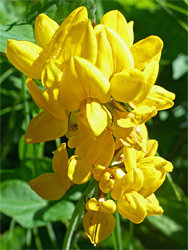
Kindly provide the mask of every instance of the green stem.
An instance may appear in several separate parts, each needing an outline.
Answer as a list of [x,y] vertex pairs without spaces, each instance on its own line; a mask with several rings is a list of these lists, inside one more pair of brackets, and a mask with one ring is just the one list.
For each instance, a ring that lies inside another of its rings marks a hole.
[[40,240],[39,233],[38,235],[38,230],[35,226],[35,228],[33,228],[33,232],[36,245],[38,250],[42,250],[43,248],[42,249],[42,244]]
[[47,226],[47,230],[52,243],[52,246],[53,244],[54,249],[59,249],[57,242],[56,235],[55,234],[51,223],[48,223]]
[[93,179],[92,179],[87,187],[84,192],[80,200],[78,201],[76,206],[72,217],[69,225],[66,232],[63,244],[62,249],[66,250],[70,250],[72,237],[73,235],[74,230],[76,226],[80,215],[83,211],[85,202],[85,199],[83,198],[87,197],[96,186],[97,182]]
[[180,194],[177,188],[176,187],[176,186],[170,174],[171,173],[167,173],[167,178],[172,188],[173,189],[178,200],[179,201],[183,200],[182,199]]
[[184,1],[186,5],[188,5],[188,1],[186,0],[182,0]]
[[5,72],[2,74],[1,73],[0,80],[1,84],[5,79],[6,81],[6,77],[7,78],[17,70],[15,68],[11,68]]
[[25,129],[27,129],[27,126],[28,128],[30,118],[29,117],[29,105],[27,101],[26,95],[26,91],[25,80],[26,79],[23,73],[21,74],[22,84],[22,88],[23,104],[24,109],[25,123]]
[[122,240],[121,227],[120,216],[118,211],[117,209],[115,214],[116,224],[116,232],[119,248],[117,249],[122,250],[123,250]]
[[116,233],[115,229],[112,233],[113,242],[114,250],[118,250],[118,246],[116,237]]
[[133,242],[133,238],[134,226],[133,222],[130,221],[129,236],[129,241],[128,250],[134,250]]
[[165,1],[155,0],[171,17],[175,19],[178,24],[184,29],[187,31],[188,31],[188,25],[175,15],[171,10],[171,9],[168,8]]
[[186,15],[187,17],[188,13],[187,15],[187,10],[175,5],[171,3],[166,2],[166,6],[169,8],[174,10],[178,12]]
[[12,219],[10,225],[8,237],[7,248],[8,250],[9,248],[9,243],[12,242],[13,233],[15,226],[15,221],[16,220]]
[[114,230],[112,234],[114,247],[115,250],[123,250],[122,238],[121,229],[120,216],[118,210],[116,210],[115,217],[116,221],[116,225]]
[[27,249],[29,249],[31,245],[31,243],[32,233],[30,227],[28,230],[27,228],[26,237],[26,245]]
[[55,141],[57,149],[59,147],[61,143],[61,139],[59,138],[58,137]]

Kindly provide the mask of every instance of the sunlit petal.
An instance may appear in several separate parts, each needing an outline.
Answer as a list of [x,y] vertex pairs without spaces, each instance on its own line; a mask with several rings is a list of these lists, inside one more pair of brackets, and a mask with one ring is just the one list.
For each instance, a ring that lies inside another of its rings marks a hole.
[[58,29],[59,25],[53,20],[43,13],[42,13],[38,15],[35,20],[35,40],[38,45],[43,48],[45,48],[50,41],[56,30]]
[[70,61],[65,67],[64,72],[62,79],[61,86],[61,100],[63,105],[67,110],[72,111],[80,109],[81,103],[88,98],[96,98],[98,101],[103,103],[108,101],[110,97],[110,84],[108,81],[98,68],[97,68],[88,61],[82,58],[74,57]]
[[64,108],[61,103],[59,93],[59,88],[58,86],[53,88],[48,89],[44,91],[41,90],[32,79],[28,78],[27,77],[26,83],[29,91],[31,95],[35,102],[40,108],[45,110],[52,114],[52,115],[58,119],[63,120],[65,119],[66,113]]
[[29,124],[25,136],[26,143],[36,143],[54,140],[57,138],[62,137],[66,132],[68,128],[68,115],[65,120],[61,120],[57,119],[46,111],[42,111],[41,113],[33,118]]
[[125,194],[125,195],[120,197],[117,201],[117,207],[119,212],[123,217],[127,218],[131,221],[137,224],[142,222],[145,218],[147,214],[146,209],[146,203],[147,203],[144,197],[137,193],[138,192],[133,191],[133,192]]
[[46,56],[41,48],[33,43],[26,41],[18,41],[9,39],[7,40],[6,55],[11,63],[19,70],[25,74],[25,75],[34,79],[40,79],[41,77],[41,73],[46,60]]
[[134,67],[141,70],[145,68],[146,64],[153,60],[157,60],[157,61],[161,58],[157,58],[156,55],[158,55],[161,51],[163,47],[163,43],[161,39],[159,37],[155,36],[150,36],[132,45],[130,49],[134,59]]
[[103,16],[101,20],[101,24],[103,24],[107,26],[120,35],[129,47],[132,45],[132,34],[130,31],[130,26],[128,26],[127,22],[124,16],[117,10],[113,10],[109,12],[108,12]]
[[88,161],[85,159],[81,159],[77,156],[73,155],[69,160],[68,165],[68,176],[71,181],[76,184],[81,184],[87,182],[91,178],[92,164]]
[[30,181],[29,182],[30,187],[41,197],[47,200],[57,200],[61,198],[67,190],[67,187],[62,185],[59,175],[55,173],[45,173],[35,178]]
[[133,100],[134,98],[139,99],[140,93],[142,93],[144,91],[145,87],[145,79],[144,74],[140,71],[136,69],[132,69],[132,70],[120,72],[120,73],[114,75],[110,81],[111,87],[111,91],[112,95],[116,101],[123,102],[125,103]]
[[97,244],[104,240],[111,234],[115,227],[116,222],[114,216],[111,214],[104,213],[100,212],[96,212],[90,211],[91,212],[86,212],[83,219],[83,225],[86,232],[92,244]]

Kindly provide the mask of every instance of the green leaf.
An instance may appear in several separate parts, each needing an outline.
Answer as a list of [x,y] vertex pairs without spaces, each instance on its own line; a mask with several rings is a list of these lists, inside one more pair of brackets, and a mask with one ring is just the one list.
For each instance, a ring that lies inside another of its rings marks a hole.
[[22,40],[34,42],[33,29],[32,25],[28,24],[20,23],[22,24],[16,24],[13,26],[9,26],[0,24],[0,35],[1,39],[0,48],[0,52],[5,53],[6,50],[7,40],[8,39]]
[[50,205],[52,204],[49,204],[49,208],[47,208],[43,215],[43,217],[44,221],[51,222],[53,222],[61,220],[67,220],[71,219],[75,207],[73,203],[65,200],[62,200],[57,202],[51,206]]
[[18,250],[23,249],[24,246],[26,242],[25,231],[26,230],[18,226],[14,228],[13,234],[11,238],[10,239],[10,234],[9,230],[4,232],[2,236],[1,235],[0,245],[0,249],[6,250],[10,249],[14,250]]
[[76,0],[78,1],[72,0],[60,0],[57,2],[58,6],[55,17],[55,19],[59,24],[75,9],[80,6],[84,6],[86,7],[88,11],[88,15],[92,22],[92,23],[95,22],[95,13],[96,7],[95,9],[95,4],[94,0]]
[[177,58],[172,62],[172,67],[173,73],[172,77],[174,80],[178,80],[180,78],[186,73],[188,72],[188,56],[183,54],[179,54]]
[[1,189],[1,202],[0,211],[6,215],[11,217],[21,225],[25,228],[31,228],[46,225],[50,222],[53,222],[61,220],[66,223],[71,218],[74,211],[74,205],[72,202],[64,200],[63,199],[57,202],[50,202],[45,200],[41,198],[33,191],[32,191],[27,183],[20,180],[9,180],[1,183],[0,187]]
[[28,181],[40,175],[45,173],[49,173],[53,172],[52,165],[52,159],[50,158],[45,157],[41,158],[29,157],[21,161],[21,165],[20,174],[24,180]]
[[0,211],[6,215],[12,217],[20,224],[24,227],[27,228],[31,228],[37,226],[41,226],[46,224],[47,223],[43,221],[38,219],[35,219],[35,213],[39,210],[43,208],[47,205],[47,201],[41,198],[36,194],[32,191],[27,183],[20,180],[7,180],[9,181],[5,181],[0,184],[1,192],[0,191],[1,197],[1,202]]
[[155,9],[157,7],[156,3],[152,0],[144,0],[140,1],[136,0],[125,0],[127,1],[121,0],[116,0],[121,4],[123,4],[121,5],[125,7],[125,8],[129,6],[133,6],[137,9]]
[[25,140],[24,139],[24,135],[22,135],[19,140],[18,150],[19,154],[19,159],[22,160],[28,157],[32,157],[34,152],[34,148],[33,144],[26,144]]
[[148,221],[164,234],[167,236],[171,236],[177,232],[180,231],[184,232],[183,231],[184,229],[182,225],[177,224],[175,221],[168,217],[164,215],[159,215],[157,216],[148,216],[147,219]]

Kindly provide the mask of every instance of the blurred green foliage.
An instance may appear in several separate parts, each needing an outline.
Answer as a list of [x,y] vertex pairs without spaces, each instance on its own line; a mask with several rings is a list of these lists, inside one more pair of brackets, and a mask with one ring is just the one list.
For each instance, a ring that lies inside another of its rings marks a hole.
[[[134,225],[125,219],[121,218],[122,249],[187,249],[187,143],[187,79],[186,74],[188,70],[187,41],[187,10],[188,4],[187,0],[168,1],[164,0],[116,0],[112,1],[92,0],[79,0],[75,1],[67,0],[54,0],[8,1],[0,1],[0,34],[1,38],[0,47],[1,56],[0,60],[1,106],[1,237],[1,249],[61,249],[65,233],[76,204],[87,184],[72,188],[59,202],[48,202],[37,196],[27,185],[27,181],[45,172],[52,172],[51,165],[53,152],[56,148],[56,142],[50,142],[33,145],[26,145],[24,141],[24,134],[30,119],[38,113],[39,109],[32,100],[25,86],[25,77],[13,67],[5,57],[6,42],[8,38],[23,40],[34,41],[33,30],[34,20],[39,13],[45,13],[55,20],[60,24],[70,12],[78,6],[85,5],[89,12],[89,16],[93,22],[99,23],[103,14],[110,10],[117,9],[122,12],[128,21],[134,20],[135,42],[151,35],[159,35],[164,42],[164,46],[157,84],[176,94],[175,105],[170,110],[160,111],[158,115],[147,123],[150,138],[156,138],[159,142],[159,154],[174,164],[174,170],[157,193],[161,206],[165,209],[164,215],[149,217],[140,225]],[[85,234],[80,220],[77,224],[72,243],[72,249],[114,249],[115,244],[114,239],[114,234],[96,247],[92,246]]]

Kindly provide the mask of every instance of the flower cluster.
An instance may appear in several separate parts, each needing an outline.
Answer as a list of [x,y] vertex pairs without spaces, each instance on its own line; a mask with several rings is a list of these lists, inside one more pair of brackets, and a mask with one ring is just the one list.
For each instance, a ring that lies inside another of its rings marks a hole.
[[[128,23],[122,14],[117,10],[111,11],[105,14],[98,25],[92,25],[85,7],[79,7],[70,14],[60,26],[54,21],[44,14],[38,14],[35,23],[35,36],[36,44],[26,41],[8,40],[6,54],[9,60],[22,72],[27,76],[26,84],[34,101],[43,111],[32,119],[25,134],[26,143],[38,143],[56,139],[65,135],[68,139],[68,145],[62,143],[57,149],[53,158],[53,167],[54,173],[45,173],[30,181],[29,185],[37,194],[45,199],[52,200],[60,199],[74,184],[82,184],[87,182],[92,178],[98,181],[99,191],[98,196],[90,199],[86,202],[83,223],[86,232],[92,243],[96,244],[110,235],[115,226],[115,220],[113,215],[117,209],[121,215],[135,223],[141,223],[147,215],[159,215],[164,212],[154,193],[164,181],[167,172],[171,172],[173,168],[172,164],[159,156],[155,156],[158,145],[157,140],[149,140],[145,124],[148,120],[156,115],[159,110],[167,109],[173,106],[174,94],[155,84],[159,68],[159,62],[163,45],[162,40],[156,36],[150,36],[134,44],[133,21]],[[68,159],[67,147],[75,149],[74,154]],[[38,86],[34,80],[40,79],[42,86]]]

